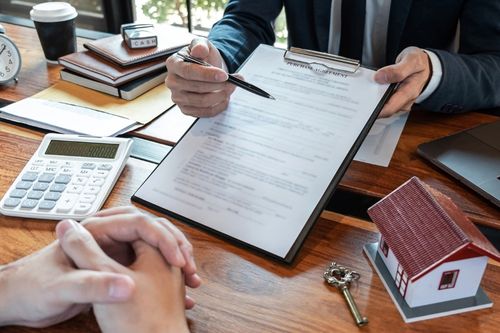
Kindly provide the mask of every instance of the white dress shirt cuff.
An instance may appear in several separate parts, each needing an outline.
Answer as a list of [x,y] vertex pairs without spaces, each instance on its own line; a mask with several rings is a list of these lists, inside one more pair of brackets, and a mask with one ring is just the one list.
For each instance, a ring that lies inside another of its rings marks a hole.
[[414,103],[421,103],[426,99],[436,90],[440,83],[442,79],[442,65],[440,60],[436,54],[432,51],[424,50],[429,57],[431,63],[432,69],[432,75],[426,87],[418,97]]

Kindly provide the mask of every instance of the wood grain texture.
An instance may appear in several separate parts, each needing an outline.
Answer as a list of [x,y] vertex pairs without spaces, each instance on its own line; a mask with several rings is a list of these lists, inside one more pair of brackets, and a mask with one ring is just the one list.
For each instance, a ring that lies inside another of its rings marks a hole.
[[342,180],[340,186],[345,189],[363,194],[383,198],[413,176],[417,176],[423,181],[450,197],[467,215],[473,222],[500,229],[500,210],[491,203],[453,178],[422,158],[417,153],[417,148],[420,144],[470,128],[481,124],[493,122],[500,118],[492,115],[471,112],[462,114],[442,114],[423,111],[412,111],[408,120],[390,164],[388,168],[381,167],[356,161],[352,162]]
[[[481,124],[496,121],[499,117],[477,113],[455,114],[457,115],[431,113],[423,111],[413,111],[410,116],[392,160],[390,166],[386,168],[355,161],[352,162],[340,184],[341,188],[363,194],[381,198],[389,193],[413,176],[418,176],[424,181],[450,197],[468,216],[473,222],[500,229],[500,210],[479,195],[464,186],[417,155],[416,149],[419,144]],[[60,66],[49,65],[45,61],[41,47],[34,29],[10,24],[4,24],[7,30],[7,34],[14,40],[20,49],[23,57],[23,65],[18,84],[12,83],[6,86],[0,86],[0,100],[15,101],[28,97],[48,87],[59,80]],[[161,137],[156,138],[149,135],[147,128],[132,134],[162,143],[173,144],[170,138],[166,139]],[[152,126],[156,128],[168,127],[172,124],[161,124],[169,119],[166,114],[157,119]],[[80,50],[85,39],[79,38],[78,41]]]
[[[324,214],[329,220],[323,218],[318,221],[293,265],[285,265],[236,246],[193,227],[173,221],[189,238],[194,246],[199,272],[204,282],[200,288],[188,291],[197,301],[197,306],[187,313],[191,332],[351,332],[355,331],[376,332],[492,332],[500,325],[498,306],[500,300],[500,267],[488,265],[482,285],[495,304],[493,308],[449,317],[411,324],[404,323],[378,277],[362,253],[364,243],[376,241],[379,236],[371,227],[364,228],[361,221],[353,221],[336,214]],[[4,264],[33,252],[52,241],[54,237],[55,221],[40,221],[0,216],[0,264]],[[0,126],[0,160],[3,166],[0,170],[0,196],[4,193],[37,147],[41,137],[36,138],[32,132],[22,136],[14,125]],[[352,287],[351,291],[362,313],[369,318],[370,323],[361,329],[357,328],[340,293],[323,282],[322,273],[332,259],[361,272],[361,281]],[[108,207],[130,203],[130,198],[137,187],[153,169],[154,165],[131,158],[105,206]],[[45,329],[34,329],[14,327],[0,328],[1,333],[26,332],[100,332],[91,313],[86,313],[64,323]]]
[[[19,49],[22,57],[22,67],[18,77],[19,83],[12,82],[6,85],[0,85],[0,100],[14,102],[33,95],[40,91],[49,87],[59,80],[59,72],[62,67],[58,65],[49,64],[45,60],[42,48],[35,29],[6,23],[2,23],[6,31],[7,36],[13,40]],[[85,39],[78,37],[78,49],[82,51]]]

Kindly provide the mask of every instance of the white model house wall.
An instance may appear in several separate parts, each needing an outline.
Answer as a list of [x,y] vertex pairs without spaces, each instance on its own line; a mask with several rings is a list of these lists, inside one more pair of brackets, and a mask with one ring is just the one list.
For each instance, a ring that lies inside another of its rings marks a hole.
[[[388,249],[387,258],[386,256],[381,249],[379,244],[378,248],[378,252],[380,256],[385,264],[389,272],[393,279],[395,279],[398,266],[398,261],[390,248]],[[383,242],[383,239],[381,239],[380,242]]]
[[[405,300],[410,307],[415,307],[474,296],[476,295],[479,286],[485,269],[487,264],[487,256],[466,259],[444,263],[417,280],[408,284]],[[444,272],[450,271],[459,270],[457,278],[455,283],[455,287],[447,289],[439,289],[442,276]]]

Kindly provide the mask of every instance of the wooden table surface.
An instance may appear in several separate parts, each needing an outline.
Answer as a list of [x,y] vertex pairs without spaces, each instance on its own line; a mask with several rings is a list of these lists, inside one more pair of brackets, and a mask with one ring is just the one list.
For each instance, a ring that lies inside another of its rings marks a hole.
[[[204,282],[199,289],[187,291],[198,301],[195,309],[187,311],[191,332],[378,332],[493,332],[500,324],[500,313],[497,306],[500,301],[500,266],[488,264],[482,286],[495,304],[493,308],[410,324],[404,323],[377,275],[362,252],[364,243],[377,241],[379,236],[373,224],[325,212],[325,218],[320,219],[307,239],[294,264],[290,266],[273,261],[182,223],[174,222],[192,240],[200,274]],[[55,221],[43,221],[0,216],[0,264],[4,264],[33,252],[54,240]],[[0,164],[0,196],[4,193],[36,149],[42,137],[40,133],[0,122]],[[365,328],[357,328],[340,293],[323,282],[322,275],[324,268],[333,260],[356,269],[362,276],[359,282],[350,289],[362,313],[371,321]],[[154,164],[131,158],[106,204],[105,207],[129,204],[131,195],[154,168]],[[15,327],[0,328],[0,332],[100,332],[92,313],[86,313],[59,325],[44,329],[34,329]]]
[[[420,111],[411,113],[390,165],[386,168],[355,161],[352,162],[340,184],[340,188],[346,190],[377,198],[381,198],[389,193],[413,176],[418,176],[424,181],[451,197],[466,213],[473,222],[500,229],[500,210],[483,198],[419,157],[416,152],[417,145],[480,124],[495,121],[499,117],[478,113],[472,113],[452,115]],[[21,51],[23,59],[23,65],[19,78],[19,83],[0,87],[0,100],[14,102],[32,95],[50,86],[59,80],[59,73],[61,66],[47,64],[44,59],[42,50],[35,29],[4,23],[7,33],[17,44]],[[155,127],[172,128],[171,119],[165,115],[155,120]],[[171,139],[158,136],[158,131],[155,131],[152,139],[162,143],[172,144]],[[150,138],[147,128],[137,135]],[[79,47],[81,50],[84,40],[79,38]]]

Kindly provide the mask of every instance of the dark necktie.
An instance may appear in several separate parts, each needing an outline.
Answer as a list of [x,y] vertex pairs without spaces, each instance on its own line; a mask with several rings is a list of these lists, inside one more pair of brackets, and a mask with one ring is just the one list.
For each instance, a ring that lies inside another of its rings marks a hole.
[[342,0],[341,9],[341,35],[339,53],[342,56],[354,59],[361,61],[362,55],[363,40],[365,19],[366,4],[366,0]]

